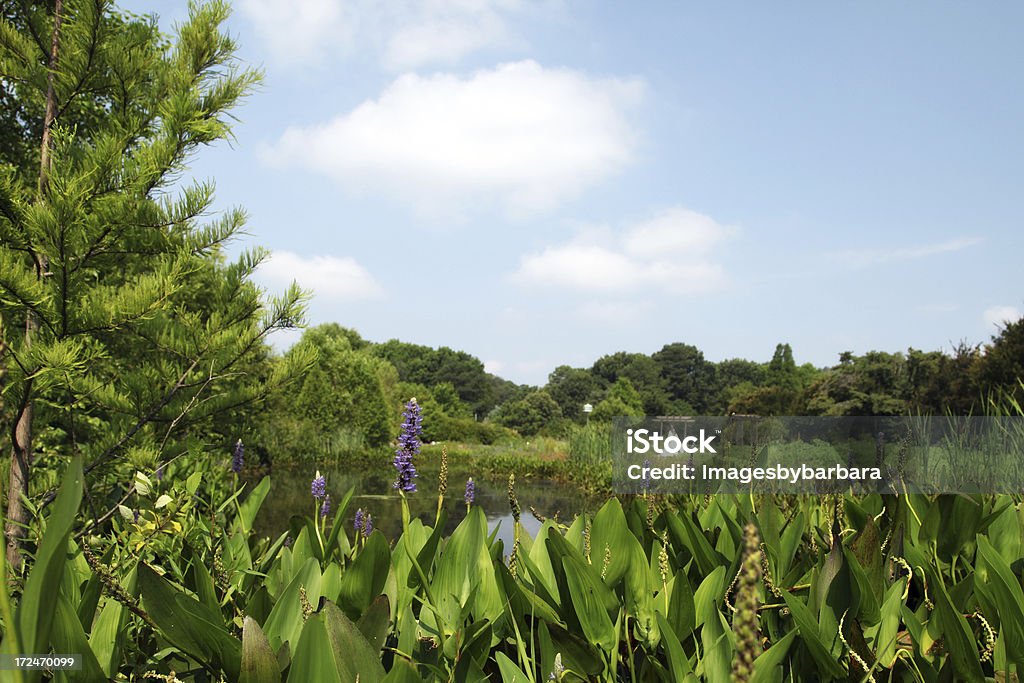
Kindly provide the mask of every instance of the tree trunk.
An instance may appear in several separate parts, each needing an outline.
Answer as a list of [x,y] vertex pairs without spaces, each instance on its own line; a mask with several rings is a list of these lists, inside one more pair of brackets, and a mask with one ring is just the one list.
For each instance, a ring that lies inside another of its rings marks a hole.
[[[20,572],[22,564],[20,546],[26,532],[28,520],[22,498],[27,495],[33,452],[32,434],[33,410],[32,379],[26,379],[21,402],[12,433],[12,456],[8,494],[6,534],[6,548],[7,560],[13,572]],[[39,201],[45,201],[51,158],[51,131],[57,111],[54,73],[57,67],[63,0],[55,0],[51,48],[48,61],[49,67],[45,111],[41,141],[39,183]],[[25,348],[30,347],[39,326],[33,312],[29,309],[26,313],[25,332]],[[46,276],[48,268],[48,260],[44,254],[36,254],[37,277],[42,278]]]

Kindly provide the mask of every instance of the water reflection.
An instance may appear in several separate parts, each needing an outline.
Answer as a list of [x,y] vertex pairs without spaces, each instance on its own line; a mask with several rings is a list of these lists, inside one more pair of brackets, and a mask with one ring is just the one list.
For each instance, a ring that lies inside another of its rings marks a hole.
[[[401,535],[401,510],[400,497],[392,487],[392,472],[355,472],[350,469],[337,468],[325,472],[328,493],[336,504],[353,486],[356,492],[343,520],[337,520],[331,515],[332,522],[341,522],[351,530],[356,509],[362,508],[372,515],[375,528],[380,530],[392,541]],[[516,491],[523,512],[520,521],[525,530],[534,536],[542,524],[530,511],[531,506],[541,515],[570,523],[576,514],[597,509],[595,503],[573,487],[548,480],[517,477]],[[314,505],[310,490],[311,474],[303,469],[276,469],[273,474],[271,490],[255,522],[256,533],[275,537],[288,529],[290,516],[298,514],[313,515]],[[507,481],[474,478],[476,488],[474,506],[483,507],[490,531],[497,529],[497,538],[503,541],[506,554],[510,550],[513,540],[513,521],[508,502]],[[437,474],[426,471],[418,480],[419,491],[409,495],[411,516],[420,518],[425,525],[434,526],[437,504]],[[449,535],[466,515],[463,495],[466,478],[452,475],[444,504],[448,517],[444,533]]]

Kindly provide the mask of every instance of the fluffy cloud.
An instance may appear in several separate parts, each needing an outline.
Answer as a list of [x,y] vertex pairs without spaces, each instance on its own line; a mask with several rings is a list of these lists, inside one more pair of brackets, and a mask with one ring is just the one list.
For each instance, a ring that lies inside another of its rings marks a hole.
[[381,192],[435,211],[454,205],[460,209],[495,201],[514,214],[551,208],[618,170],[630,161],[636,137],[625,114],[642,99],[643,83],[635,79],[596,78],[568,69],[549,69],[529,60],[475,72],[466,78],[443,73],[427,77],[411,74],[399,77],[377,99],[364,102],[350,112],[320,125],[289,129],[265,153],[267,160],[278,165],[307,167],[332,176],[347,187]]
[[1020,310],[1013,306],[1001,305],[997,305],[986,309],[983,313],[983,319],[987,326],[994,326],[1000,328],[1004,327],[1008,323],[1015,322],[1021,318],[1022,314]]
[[257,34],[266,44],[272,57],[277,61],[288,64],[299,64],[323,60],[325,48],[331,45],[344,47],[352,43],[358,22],[358,15],[352,4],[336,0],[240,0],[240,12],[251,21]]
[[[626,293],[643,290],[685,295],[720,289],[727,282],[724,269],[714,256],[713,248],[737,233],[734,227],[722,225],[705,215],[679,207],[664,211],[648,221],[632,225],[618,235],[606,236],[585,234],[565,244],[552,246],[523,258],[512,280],[520,284],[608,294]],[[595,316],[602,311],[594,309]]]
[[288,251],[275,251],[258,269],[259,278],[278,287],[297,281],[300,286],[313,290],[318,298],[337,300],[362,300],[378,297],[381,293],[381,288],[367,270],[350,257],[320,256],[305,257]]
[[256,32],[265,42],[275,60],[288,64],[321,63],[338,55],[358,50],[374,54],[386,68],[394,70],[416,69],[425,65],[454,64],[467,55],[483,48],[511,45],[517,42],[510,21],[519,14],[538,9],[542,3],[515,0],[324,0],[241,0],[240,7],[243,15],[251,21]]

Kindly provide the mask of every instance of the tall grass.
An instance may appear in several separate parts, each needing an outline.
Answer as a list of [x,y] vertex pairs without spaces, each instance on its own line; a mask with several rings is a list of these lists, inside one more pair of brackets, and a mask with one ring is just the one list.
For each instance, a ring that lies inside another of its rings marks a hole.
[[610,491],[612,475],[612,429],[610,424],[593,423],[582,427],[574,428],[568,436],[570,470],[574,479],[585,489],[593,491]]

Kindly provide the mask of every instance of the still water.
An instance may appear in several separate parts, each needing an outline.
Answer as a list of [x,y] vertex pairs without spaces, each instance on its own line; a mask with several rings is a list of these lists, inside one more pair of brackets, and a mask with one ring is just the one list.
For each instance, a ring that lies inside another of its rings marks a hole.
[[[320,471],[326,477],[328,493],[336,506],[351,487],[355,493],[343,519],[336,519],[333,509],[329,518],[335,523],[344,523],[351,530],[356,510],[360,508],[372,515],[374,529],[380,529],[391,542],[401,536],[401,506],[399,494],[392,488],[393,472],[354,471],[348,467]],[[534,536],[542,524],[530,511],[531,506],[542,516],[570,524],[575,515],[596,510],[598,503],[572,486],[548,480],[517,476],[516,492],[522,511],[520,521],[525,530]],[[315,507],[309,486],[315,473],[300,469],[274,469],[270,492],[259,513],[254,526],[259,534],[275,537],[288,529],[290,516],[298,514],[312,515]],[[513,538],[513,520],[509,505],[507,479],[478,479],[474,476],[475,488],[474,506],[483,507],[491,531],[497,529],[497,537],[503,541],[506,554],[511,549]],[[411,514],[430,526],[434,526],[437,504],[437,472],[422,472],[417,481],[418,492],[408,494]],[[467,514],[464,496],[466,477],[452,473],[444,503],[448,516],[444,534],[449,535]]]

